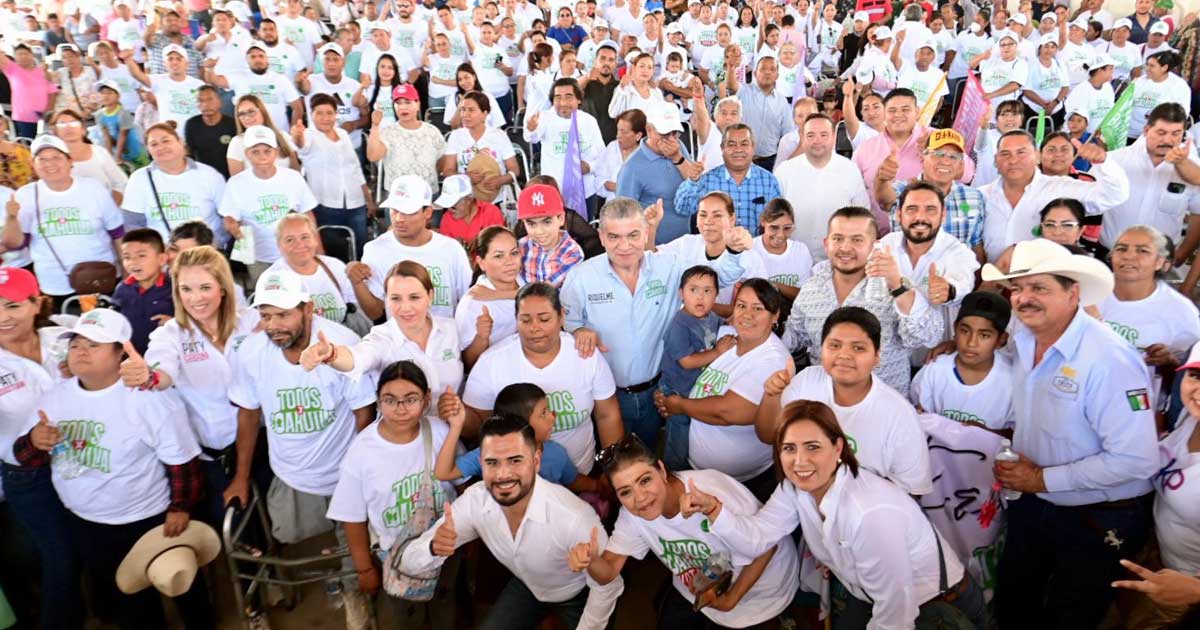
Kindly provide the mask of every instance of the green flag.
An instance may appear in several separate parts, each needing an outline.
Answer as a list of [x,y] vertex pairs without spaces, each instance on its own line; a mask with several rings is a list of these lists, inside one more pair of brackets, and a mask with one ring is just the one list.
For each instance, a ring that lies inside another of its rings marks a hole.
[[1129,84],[1117,100],[1113,107],[1105,117],[1098,128],[1109,151],[1124,147],[1127,141],[1129,128],[1131,123],[1133,101],[1135,88],[1133,84]]
[[1045,136],[1046,126],[1046,121],[1047,117],[1045,112],[1043,111],[1038,114],[1036,133],[1036,146],[1041,147]]

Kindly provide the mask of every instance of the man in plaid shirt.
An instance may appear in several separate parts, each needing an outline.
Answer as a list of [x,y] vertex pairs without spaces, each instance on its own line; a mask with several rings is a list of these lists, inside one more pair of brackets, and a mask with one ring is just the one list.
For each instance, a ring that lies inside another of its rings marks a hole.
[[782,196],[777,179],[771,172],[754,164],[754,134],[749,126],[739,123],[728,126],[723,134],[721,146],[724,164],[710,170],[695,181],[685,180],[679,187],[675,195],[674,212],[689,217],[697,213],[699,199],[711,192],[720,191],[729,194],[734,202],[738,225],[746,228],[753,234],[757,234],[759,227],[758,217],[768,201]]
[[522,259],[521,273],[523,282],[546,282],[560,288],[569,270],[585,259],[583,250],[563,227],[565,219],[564,207],[560,193],[555,187],[545,184],[536,184],[523,189],[518,200],[518,218],[523,222],[528,235],[519,240]]
[[201,78],[201,66],[204,56],[195,48],[195,39],[182,31],[184,20],[176,11],[156,8],[153,21],[147,27],[143,37],[147,53],[146,74],[162,74],[167,73],[165,61],[165,48],[173,43],[187,51],[189,76]]

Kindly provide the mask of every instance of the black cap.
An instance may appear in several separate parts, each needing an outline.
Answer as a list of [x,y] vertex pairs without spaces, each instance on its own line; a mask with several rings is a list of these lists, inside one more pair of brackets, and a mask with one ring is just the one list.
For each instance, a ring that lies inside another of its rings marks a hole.
[[1005,332],[1011,318],[1011,305],[1002,295],[988,291],[975,291],[964,297],[956,318],[956,323],[964,317],[973,316],[981,317],[991,321],[999,332]]

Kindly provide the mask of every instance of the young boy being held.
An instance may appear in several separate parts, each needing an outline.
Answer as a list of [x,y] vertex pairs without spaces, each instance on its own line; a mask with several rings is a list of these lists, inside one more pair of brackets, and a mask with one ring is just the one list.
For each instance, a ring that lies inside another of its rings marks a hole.
[[[731,336],[716,338],[723,319],[712,311],[719,291],[719,280],[715,270],[705,265],[695,265],[682,274],[679,290],[683,305],[670,322],[664,337],[664,348],[661,366],[661,378],[659,390],[655,395],[656,399],[671,394],[687,395],[705,366],[734,345],[736,339]],[[688,468],[688,452],[690,420],[689,416],[676,414],[667,418],[663,461],[669,470],[684,470]]]
[[94,112],[93,117],[99,128],[109,151],[117,161],[126,162],[137,168],[144,166],[150,162],[139,129],[135,126],[133,114],[123,107],[119,88],[113,80],[102,80],[96,84],[101,100],[102,106]]
[[961,422],[979,424],[993,430],[1005,429],[1011,405],[1011,362],[1008,356],[995,352],[1007,342],[1007,327],[1011,317],[1011,307],[1008,301],[996,293],[977,291],[964,297],[955,323],[954,334],[955,352],[941,356],[921,369],[913,379],[910,394],[911,400],[919,410],[937,414]]
[[519,241],[522,258],[521,275],[524,283],[544,281],[560,288],[568,271],[584,259],[583,250],[563,227],[565,220],[564,206],[561,195],[555,187],[544,184],[536,184],[523,189],[518,200],[518,219],[522,221],[528,234]]
[[113,300],[123,314],[130,322],[133,330],[131,342],[138,353],[144,353],[148,344],[148,337],[153,330],[173,317],[175,312],[170,278],[163,270],[167,262],[167,256],[161,235],[155,229],[139,228],[128,232],[121,238],[120,249],[122,265],[128,275],[114,292]]

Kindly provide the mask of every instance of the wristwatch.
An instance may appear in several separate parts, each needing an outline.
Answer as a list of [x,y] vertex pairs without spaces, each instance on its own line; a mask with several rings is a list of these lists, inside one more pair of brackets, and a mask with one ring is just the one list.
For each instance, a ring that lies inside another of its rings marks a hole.
[[678,160],[673,161],[673,164],[677,166],[683,163],[685,160],[684,156],[681,154]]
[[912,282],[906,277],[902,277],[900,286],[890,292],[891,297],[894,299],[898,298],[913,288]]

